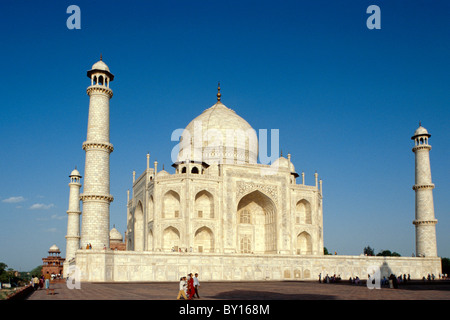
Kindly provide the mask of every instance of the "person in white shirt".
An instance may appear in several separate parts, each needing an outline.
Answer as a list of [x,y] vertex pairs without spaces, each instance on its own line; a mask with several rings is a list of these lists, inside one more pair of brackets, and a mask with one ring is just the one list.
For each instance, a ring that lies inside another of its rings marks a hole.
[[200,298],[198,292],[198,287],[200,286],[198,278],[198,273],[195,273],[195,275],[193,279],[194,280],[194,284],[195,292],[194,296],[197,295],[197,298]]
[[187,299],[188,301],[187,295],[186,297],[185,289],[187,285],[186,281],[186,277],[181,277],[183,278],[180,278],[179,288],[179,292],[177,298],[178,301],[182,295],[186,301]]

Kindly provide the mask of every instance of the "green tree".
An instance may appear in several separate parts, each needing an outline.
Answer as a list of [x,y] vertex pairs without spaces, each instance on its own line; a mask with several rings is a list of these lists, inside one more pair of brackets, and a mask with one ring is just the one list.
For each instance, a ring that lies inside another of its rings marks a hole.
[[[12,277],[12,268],[8,268],[8,266],[4,263],[0,262],[0,282],[9,282]],[[7,269],[9,270],[6,270]]]
[[450,259],[448,258],[443,258],[441,259],[442,269],[442,273],[447,274],[447,275],[450,274]]
[[42,269],[42,265],[40,265],[36,267],[30,271],[31,276],[33,277],[38,276],[36,277],[40,277],[42,273],[41,274]]
[[363,253],[368,256],[373,256],[375,255],[374,250],[374,249],[369,246],[368,246],[364,248]]
[[377,255],[378,256],[390,256],[399,257],[402,256],[398,253],[394,251],[395,252],[391,252],[390,250],[384,250],[380,251]]
[[324,247],[324,255],[330,255],[330,254],[327,249],[328,248]]
[[0,275],[5,271],[8,266],[4,263],[2,262],[0,262]]

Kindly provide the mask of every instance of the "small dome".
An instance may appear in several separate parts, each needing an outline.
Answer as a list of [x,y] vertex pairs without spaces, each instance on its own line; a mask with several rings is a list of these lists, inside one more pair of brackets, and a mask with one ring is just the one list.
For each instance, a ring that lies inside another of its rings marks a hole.
[[92,66],[92,68],[90,69],[95,70],[100,70],[110,72],[109,67],[101,60],[97,62]]
[[49,252],[60,252],[60,250],[54,243],[54,245],[50,247]]
[[114,76],[110,71],[109,67],[101,60],[100,60],[94,64],[91,69],[87,72],[87,76],[90,78],[93,73],[98,72],[104,73],[109,77],[110,81],[112,81],[114,80]]
[[76,169],[75,169],[71,172],[70,176],[74,176],[81,177],[81,176],[78,170]]
[[413,141],[416,137],[421,136],[426,136],[430,137],[431,136],[428,132],[427,129],[426,129],[420,125],[419,124],[419,128],[417,128],[414,134],[411,138]]
[[157,177],[161,176],[165,176],[170,175],[168,172],[163,169],[164,170],[162,170],[157,173]]
[[289,168],[290,166],[290,161],[282,156],[281,157],[274,161],[272,165],[272,166],[276,167],[285,168]]
[[420,135],[427,135],[428,133],[427,129],[423,128],[425,127],[420,126],[415,132],[414,134],[415,136]]
[[292,162],[289,162],[289,166],[290,170],[291,173],[295,173],[296,171],[295,172],[295,167]]
[[112,228],[110,232],[110,241],[118,241],[122,242],[123,241],[123,237],[119,231],[115,228]]

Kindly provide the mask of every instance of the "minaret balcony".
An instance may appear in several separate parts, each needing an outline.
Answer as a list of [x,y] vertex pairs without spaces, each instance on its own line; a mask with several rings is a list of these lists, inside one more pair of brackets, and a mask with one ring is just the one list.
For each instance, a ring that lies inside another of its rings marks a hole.
[[437,219],[433,219],[429,220],[414,220],[412,223],[417,226],[418,225],[436,225],[438,221]]
[[435,185],[433,184],[427,184],[423,185],[415,185],[411,188],[416,191],[416,190],[433,189],[435,188]]
[[423,149],[430,150],[432,149],[431,145],[425,144],[420,144],[422,145],[417,145],[411,149],[413,150],[411,151],[415,152],[419,150],[425,150]]
[[90,95],[93,93],[100,94],[104,94],[108,96],[110,98],[112,98],[113,94],[113,92],[110,88],[103,85],[92,85],[87,88],[87,94]]

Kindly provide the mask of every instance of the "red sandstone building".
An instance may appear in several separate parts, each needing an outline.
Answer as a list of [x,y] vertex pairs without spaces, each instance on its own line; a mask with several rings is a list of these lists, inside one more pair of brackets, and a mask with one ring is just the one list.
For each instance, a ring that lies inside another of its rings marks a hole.
[[48,272],[51,275],[55,275],[55,277],[62,276],[63,274],[63,264],[65,260],[64,258],[60,257],[60,249],[55,245],[54,245],[49,249],[48,253],[50,254],[45,258],[42,258],[43,263],[42,270],[42,275],[44,275]]
[[110,235],[110,249],[112,250],[125,251],[126,249],[126,242],[127,241],[123,242],[123,238],[119,231],[114,226],[112,230],[111,228]]

